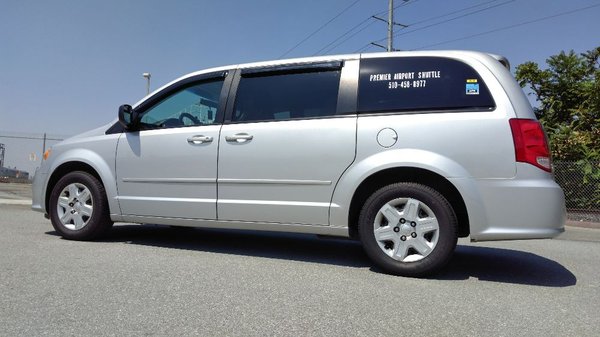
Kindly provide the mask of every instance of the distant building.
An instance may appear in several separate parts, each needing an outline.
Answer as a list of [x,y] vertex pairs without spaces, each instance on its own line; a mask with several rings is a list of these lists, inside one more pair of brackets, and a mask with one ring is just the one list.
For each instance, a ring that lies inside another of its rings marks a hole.
[[20,171],[20,170],[1,167],[0,168],[0,178],[8,178],[25,179],[29,179],[29,173],[24,171]]
[[21,179],[25,180],[29,179],[29,174],[28,172],[15,169],[5,168],[4,165],[4,160],[6,148],[5,145],[0,143],[0,178],[8,178]]

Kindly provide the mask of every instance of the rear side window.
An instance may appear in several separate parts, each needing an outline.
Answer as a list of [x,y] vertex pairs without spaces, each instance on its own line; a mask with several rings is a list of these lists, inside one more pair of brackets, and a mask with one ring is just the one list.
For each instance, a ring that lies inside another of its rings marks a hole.
[[359,84],[358,107],[359,112],[365,113],[374,112],[403,112],[437,110],[493,110],[495,104],[487,87],[477,72],[468,65],[456,60],[439,57],[407,57],[405,58],[378,58],[361,60]]
[[235,107],[231,118],[232,122],[266,121],[311,118],[335,115],[336,111],[340,74],[340,70],[284,73],[271,73],[242,75],[237,92]]

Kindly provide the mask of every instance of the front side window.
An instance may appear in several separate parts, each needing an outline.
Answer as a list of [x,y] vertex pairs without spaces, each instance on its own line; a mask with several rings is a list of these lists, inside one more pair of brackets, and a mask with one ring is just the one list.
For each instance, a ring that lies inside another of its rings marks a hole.
[[405,112],[435,110],[491,110],[496,106],[485,83],[476,70],[461,61],[440,57],[394,57],[392,58],[377,58],[361,60],[360,70],[358,104],[359,112],[365,113],[374,112]]
[[178,90],[144,112],[141,119],[141,126],[146,129],[190,126],[209,125],[214,124],[216,120],[220,95],[223,83],[222,79],[217,80],[207,81],[190,85]]
[[312,118],[336,115],[338,90],[340,75],[340,70],[332,70],[330,71],[323,71],[296,73],[260,74],[242,75],[237,92],[235,107],[231,118],[231,122],[265,121]]

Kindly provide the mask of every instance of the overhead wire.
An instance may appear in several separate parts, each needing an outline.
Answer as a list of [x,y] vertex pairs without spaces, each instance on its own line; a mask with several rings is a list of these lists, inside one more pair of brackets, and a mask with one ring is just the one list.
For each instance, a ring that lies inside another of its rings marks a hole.
[[64,140],[66,136],[65,137],[61,136],[45,136],[47,137],[41,136],[26,136],[24,135],[20,136],[12,135],[4,135],[0,134],[0,138],[16,139],[35,140],[42,140],[44,139],[52,141],[60,141]]
[[466,7],[450,12],[436,16],[427,18],[420,21],[414,22],[407,25],[411,26],[414,26],[441,18],[460,13],[467,10],[479,7],[495,2],[500,1],[498,0],[491,0],[489,1],[470,6]]
[[552,15],[532,20],[526,21],[520,23],[507,26],[491,30],[454,39],[440,42],[428,45],[413,49],[414,50],[424,49],[444,44],[463,40],[493,33],[500,31],[514,28],[546,20],[575,13],[596,7],[600,6],[600,4],[596,4],[588,6],[568,11],[562,12]]
[[[393,7],[394,10],[399,8],[402,7],[414,4],[415,3],[421,1],[419,0],[409,0],[407,1],[403,1],[400,5]],[[385,14],[389,12],[389,10],[386,10],[378,14],[375,15],[380,15]]]
[[[335,49],[350,39],[366,29],[374,23],[373,16],[377,16],[387,14],[390,10],[386,10],[381,12],[376,13],[368,17],[354,26],[338,37],[313,54],[313,56],[321,54],[322,52],[327,53]],[[413,4],[421,0],[413,0],[411,1],[406,1],[396,6],[392,9],[398,9],[398,8]],[[372,21],[362,28],[357,31],[354,31],[361,26],[368,22],[368,21]],[[351,34],[350,37],[346,35]],[[347,38],[343,38],[347,36]],[[338,43],[342,39],[342,41]]]
[[310,34],[291,48],[289,49],[278,58],[282,58],[294,50],[309,39],[327,26],[332,22],[351,8],[355,5],[362,0],[357,0],[345,8],[340,12],[324,24]]
[[[408,24],[409,27],[432,21],[441,18],[467,11],[471,9],[479,7],[495,2],[500,0],[492,0],[486,2],[466,7],[450,12],[440,15],[432,17],[415,22]],[[357,53],[362,52],[366,50],[373,45],[372,43],[368,43],[353,52]],[[463,17],[483,11],[494,7],[495,6],[490,6],[475,12],[471,12],[461,16]],[[379,40],[373,41],[375,43],[384,41],[388,38],[384,38]],[[397,33],[393,35],[395,37],[404,34]],[[510,0],[498,5],[502,5],[514,0]],[[423,28],[421,28],[410,31],[410,32],[415,31],[422,29]],[[404,27],[401,31],[405,31]],[[435,24],[441,24],[440,22]],[[452,20],[446,20],[451,21]]]
[[[314,55],[318,55],[319,54],[323,51],[325,54],[335,49],[339,46],[343,44],[350,39],[368,28],[376,22],[377,21],[371,21],[371,22],[362,28],[353,33],[338,43],[332,46],[331,47],[331,43],[315,53]],[[339,39],[343,37],[350,32],[350,31],[348,32],[332,42],[333,43],[337,42]],[[361,24],[367,22],[371,17],[370,18],[362,22]]]
[[[515,0],[502,1],[503,2],[474,11],[463,14],[449,19],[438,22],[418,28],[407,31],[403,30],[393,35],[393,37],[396,37],[405,35],[419,31],[436,26],[443,24],[459,19],[476,14],[492,9],[511,3],[517,1]],[[380,42],[386,40],[385,38],[378,40],[373,42]],[[423,20],[421,23],[425,22],[427,20]],[[447,14],[450,15],[452,14]],[[446,16],[448,15],[443,15]]]

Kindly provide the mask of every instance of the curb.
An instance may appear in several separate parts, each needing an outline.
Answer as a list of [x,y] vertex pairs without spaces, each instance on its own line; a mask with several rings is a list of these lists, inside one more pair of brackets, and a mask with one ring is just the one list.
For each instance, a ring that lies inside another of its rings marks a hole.
[[25,199],[0,199],[0,206],[1,204],[10,205],[30,205],[32,204],[32,200]]
[[566,226],[571,227],[587,228],[592,229],[600,229],[600,223],[596,222],[577,221],[573,220],[567,220],[566,225]]

